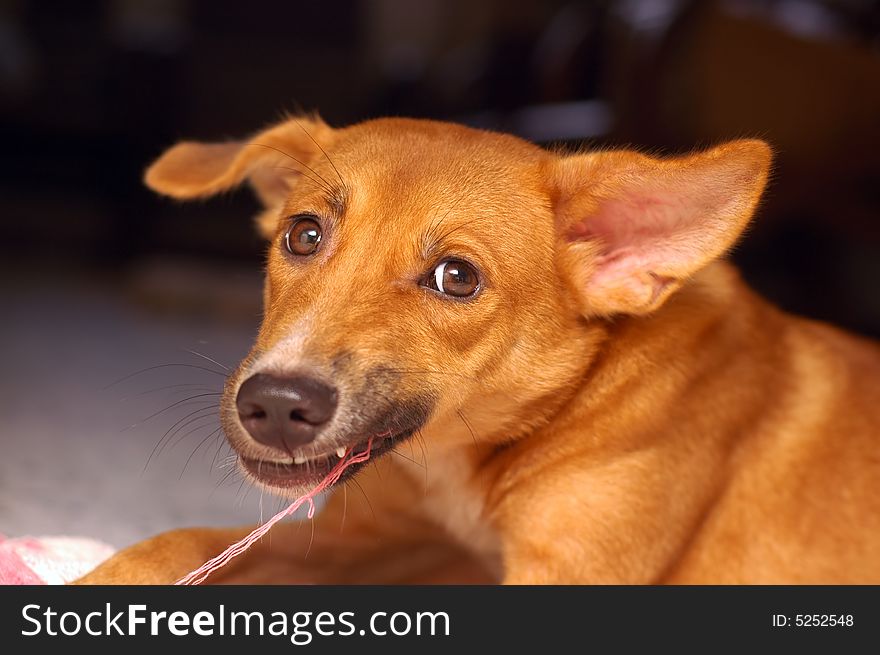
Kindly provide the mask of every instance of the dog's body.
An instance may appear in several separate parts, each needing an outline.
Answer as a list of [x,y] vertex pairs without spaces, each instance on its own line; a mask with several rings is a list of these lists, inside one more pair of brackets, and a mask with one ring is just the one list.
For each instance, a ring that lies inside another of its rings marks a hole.
[[[624,151],[561,156],[505,136],[423,121],[382,120],[334,131],[316,119],[300,119],[259,134],[252,144],[181,144],[148,171],[148,184],[177,198],[209,195],[249,178],[268,208],[259,223],[271,240],[264,321],[254,350],[229,381],[224,398],[223,424],[249,478],[293,498],[309,486],[336,448],[352,452],[373,436],[376,463],[333,492],[312,528],[282,523],[268,539],[212,577],[215,582],[792,583],[880,583],[880,347],[835,329],[781,313],[751,292],[727,263],[715,261],[745,229],[766,181],[770,153],[760,141],[737,142],[684,158],[663,161]],[[122,552],[82,581],[94,583],[171,582],[205,562],[248,531],[184,530],[162,535]],[[266,413],[249,413],[248,379],[299,380],[304,372],[334,387],[332,418],[311,419],[311,405],[289,413],[299,447],[260,431]],[[298,169],[281,180],[276,169],[287,159]]]

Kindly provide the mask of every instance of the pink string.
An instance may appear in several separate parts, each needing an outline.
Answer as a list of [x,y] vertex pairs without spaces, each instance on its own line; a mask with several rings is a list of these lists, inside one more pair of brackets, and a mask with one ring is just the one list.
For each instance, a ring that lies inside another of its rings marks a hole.
[[241,540],[231,545],[223,552],[177,581],[174,585],[197,585],[201,583],[216,570],[226,565],[234,558],[243,553],[262,537],[279,521],[285,517],[294,514],[304,503],[309,502],[308,519],[313,518],[315,511],[314,499],[316,495],[327,489],[338,481],[346,469],[355,464],[367,461],[370,456],[373,438],[369,438],[364,453],[354,454],[348,459],[343,458],[333,467],[326,477],[309,492],[295,500],[291,505],[274,516]]

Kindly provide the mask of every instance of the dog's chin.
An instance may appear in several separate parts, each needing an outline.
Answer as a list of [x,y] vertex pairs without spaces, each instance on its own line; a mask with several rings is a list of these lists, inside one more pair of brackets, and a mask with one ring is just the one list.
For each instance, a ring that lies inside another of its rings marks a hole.
[[337,467],[348,461],[353,457],[369,452],[369,460],[346,465],[335,484],[342,482],[357,474],[369,461],[373,461],[387,453],[398,444],[411,436],[414,430],[394,435],[381,435],[355,443],[347,448],[343,459],[334,453],[313,457],[300,464],[257,459],[239,453],[238,464],[244,476],[249,482],[262,489],[279,496],[292,499],[298,498],[316,487]]

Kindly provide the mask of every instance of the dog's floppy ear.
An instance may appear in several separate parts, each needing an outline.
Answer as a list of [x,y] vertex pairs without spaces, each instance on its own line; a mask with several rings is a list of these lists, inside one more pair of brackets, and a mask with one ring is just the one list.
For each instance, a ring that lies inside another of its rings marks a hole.
[[329,147],[334,131],[318,117],[292,117],[245,140],[216,143],[185,141],[172,147],[159,157],[146,171],[144,179],[147,186],[159,193],[180,199],[189,199],[210,196],[233,188],[247,180],[267,210],[257,218],[261,231],[268,236],[272,232],[281,203],[286,199],[292,186],[301,175],[310,174],[308,166],[321,152],[321,147]]
[[743,140],[727,143],[702,153],[664,160],[629,151],[612,151],[563,156],[553,164],[559,263],[576,292],[585,315],[645,314],[659,307],[686,279],[731,247],[745,228],[757,204],[768,177],[771,154],[768,144],[758,140]]

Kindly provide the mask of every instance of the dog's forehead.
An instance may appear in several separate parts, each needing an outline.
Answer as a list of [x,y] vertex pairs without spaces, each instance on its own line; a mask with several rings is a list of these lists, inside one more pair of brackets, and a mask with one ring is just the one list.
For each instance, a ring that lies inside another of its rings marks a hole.
[[344,129],[323,162],[334,176],[334,165],[348,190],[349,209],[369,207],[369,214],[382,210],[435,222],[438,212],[446,212],[444,220],[454,221],[458,216],[509,209],[540,196],[543,190],[542,172],[549,152],[516,137],[439,122],[405,119],[381,119]]
[[332,156],[340,165],[366,181],[376,180],[393,181],[396,188],[418,183],[435,187],[450,183],[462,185],[504,186],[504,177],[534,174],[548,153],[536,146],[513,136],[433,121],[406,119],[379,119],[342,130],[337,142],[334,146]]

